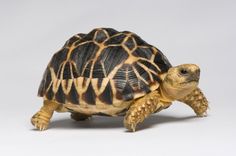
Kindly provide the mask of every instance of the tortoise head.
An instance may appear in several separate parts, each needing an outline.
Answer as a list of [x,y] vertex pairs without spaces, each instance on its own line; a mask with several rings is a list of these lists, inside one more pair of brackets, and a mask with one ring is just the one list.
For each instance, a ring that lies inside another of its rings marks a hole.
[[199,80],[200,76],[200,69],[197,65],[193,64],[183,64],[178,66],[170,68],[167,73],[164,79],[162,86],[162,88],[166,96],[173,100],[177,100],[182,98],[184,97],[193,91],[198,85]]

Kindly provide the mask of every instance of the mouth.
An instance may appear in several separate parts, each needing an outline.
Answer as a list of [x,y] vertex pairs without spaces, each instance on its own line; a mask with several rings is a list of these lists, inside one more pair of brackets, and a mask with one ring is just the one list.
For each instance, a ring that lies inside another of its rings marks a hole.
[[198,83],[198,80],[192,80],[188,81],[180,83],[181,84],[185,84],[194,83]]

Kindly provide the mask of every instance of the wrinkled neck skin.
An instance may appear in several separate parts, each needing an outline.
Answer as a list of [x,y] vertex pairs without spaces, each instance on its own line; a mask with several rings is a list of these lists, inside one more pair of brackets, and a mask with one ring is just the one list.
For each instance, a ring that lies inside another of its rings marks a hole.
[[179,100],[183,98],[192,92],[197,86],[187,87],[182,87],[184,88],[178,87],[173,87],[168,81],[164,80],[160,87],[161,96],[163,99],[164,100],[170,102],[177,100]]

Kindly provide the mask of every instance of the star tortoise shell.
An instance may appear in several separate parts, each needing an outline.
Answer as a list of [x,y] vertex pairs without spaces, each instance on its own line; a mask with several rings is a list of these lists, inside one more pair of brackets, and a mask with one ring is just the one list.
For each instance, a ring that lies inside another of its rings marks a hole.
[[86,34],[79,33],[68,40],[62,48],[58,52],[54,54],[46,69],[37,94],[47,100],[53,100],[61,104],[71,103],[77,105],[83,104],[90,105],[95,105],[99,103],[102,103],[106,105],[113,105],[118,103],[135,99],[141,97],[150,92],[157,89],[162,81],[160,75],[167,72],[171,65],[162,52],[155,47],[147,43],[134,33],[126,31],[119,32],[111,28],[97,28]]

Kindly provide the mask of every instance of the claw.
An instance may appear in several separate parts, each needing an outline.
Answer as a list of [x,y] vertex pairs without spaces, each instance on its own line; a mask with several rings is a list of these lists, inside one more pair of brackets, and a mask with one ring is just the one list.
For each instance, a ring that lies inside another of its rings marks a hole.
[[197,114],[197,117],[207,117],[208,113],[207,115],[207,112],[204,112],[200,114]]
[[129,123],[125,122],[125,127],[130,131],[135,132],[136,130],[136,124],[134,123]]
[[131,128],[133,132],[135,132],[136,126],[135,124],[131,124]]

